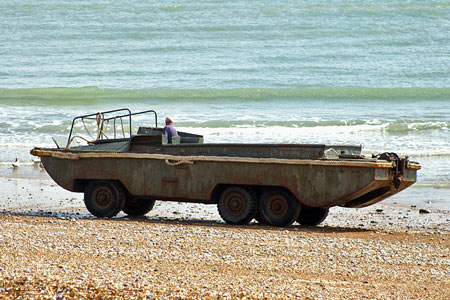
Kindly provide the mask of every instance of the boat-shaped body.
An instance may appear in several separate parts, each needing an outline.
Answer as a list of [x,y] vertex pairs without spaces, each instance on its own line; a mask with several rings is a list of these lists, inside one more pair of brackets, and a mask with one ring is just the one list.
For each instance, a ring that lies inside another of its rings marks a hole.
[[70,147],[70,139],[66,148],[34,148],[31,153],[39,157],[48,173],[61,187],[74,192],[84,192],[86,205],[89,211],[98,217],[112,217],[122,210],[129,215],[143,215],[152,209],[155,200],[195,202],[218,205],[219,213],[227,223],[236,224],[247,223],[255,218],[260,222],[278,226],[287,226],[296,221],[305,225],[316,225],[324,220],[331,206],[364,207],[378,202],[405,189],[416,181],[416,173],[421,166],[391,152],[365,159],[361,154],[361,146],[335,145],[277,144],[205,144],[202,136],[181,132],[172,144],[167,144],[161,128],[156,127],[140,127],[136,134],[123,138],[97,139],[84,146]]

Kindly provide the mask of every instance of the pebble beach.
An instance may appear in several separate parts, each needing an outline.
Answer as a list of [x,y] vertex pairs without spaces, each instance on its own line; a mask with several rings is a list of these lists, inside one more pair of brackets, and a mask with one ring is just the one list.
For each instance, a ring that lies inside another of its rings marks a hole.
[[44,173],[30,176],[24,170],[0,179],[2,185],[0,211],[0,299],[450,299],[450,217],[447,211],[400,206],[388,201],[363,209],[333,208],[324,223],[316,227],[302,227],[296,224],[287,228],[263,226],[255,222],[245,226],[230,226],[221,221],[215,206],[169,202],[158,202],[153,210],[143,218],[130,218],[123,214],[111,219],[98,219],[91,216],[82,205],[82,194],[70,193],[55,185]]
[[212,222],[114,219],[65,219],[50,217],[15,216],[2,214],[0,218],[1,229],[0,298],[5,299],[450,299],[450,234],[431,231],[406,233],[329,227],[307,228],[269,228],[257,225],[237,227]]

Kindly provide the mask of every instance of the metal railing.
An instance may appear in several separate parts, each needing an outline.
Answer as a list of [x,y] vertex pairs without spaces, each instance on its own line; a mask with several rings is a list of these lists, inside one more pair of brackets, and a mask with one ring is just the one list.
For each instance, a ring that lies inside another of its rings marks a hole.
[[[128,118],[129,126],[129,137],[133,136],[132,135],[132,116],[150,113],[154,113],[155,123],[155,127],[157,127],[157,113],[153,110],[148,110],[135,113],[132,113],[130,109],[126,108],[121,108],[123,109],[118,109],[94,113],[75,117],[72,122],[71,128],[67,142],[66,149],[68,149],[72,141],[76,138],[80,138],[84,140],[89,143],[105,139],[103,138],[109,139],[104,131],[104,127],[105,123],[109,123],[113,119],[114,134],[114,138],[116,138],[116,121],[120,120],[122,134],[124,139],[126,137],[125,133],[125,129],[123,121],[123,118]],[[77,120],[81,120],[85,129],[88,134],[92,137],[92,135],[89,131],[85,123],[85,120],[95,120],[97,127],[97,133],[96,138],[92,141],[88,141],[87,139],[80,136],[72,136],[74,129],[74,125]],[[121,113],[111,116],[107,116],[115,113]]]

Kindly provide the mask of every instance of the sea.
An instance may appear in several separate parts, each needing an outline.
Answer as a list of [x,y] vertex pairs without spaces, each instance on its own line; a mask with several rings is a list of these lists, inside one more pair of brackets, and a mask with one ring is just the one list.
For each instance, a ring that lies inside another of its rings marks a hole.
[[[394,201],[450,211],[450,1],[335,0],[319,1],[254,1],[246,0],[222,1],[162,0],[158,1],[54,0],[41,1],[11,0],[0,2],[0,164],[7,167],[16,159],[25,164],[33,162],[29,151],[34,147],[55,147],[54,140],[64,144],[75,116],[128,107],[133,112],[153,109],[158,115],[158,125],[162,127],[165,116],[171,116],[177,129],[203,135],[205,143],[305,143],[362,145],[364,155],[394,152],[422,165],[415,185],[393,197]],[[141,115],[137,124],[154,126],[154,117]]]

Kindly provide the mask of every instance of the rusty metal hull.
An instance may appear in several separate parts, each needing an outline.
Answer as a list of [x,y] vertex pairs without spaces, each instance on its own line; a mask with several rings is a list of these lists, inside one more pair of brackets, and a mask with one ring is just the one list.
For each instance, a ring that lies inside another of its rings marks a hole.
[[401,174],[394,172],[394,162],[372,159],[300,159],[211,156],[179,156],[163,153],[154,153],[83,151],[74,151],[34,148],[31,153],[40,157],[45,168],[51,177],[62,187],[72,192],[83,192],[87,183],[92,180],[111,180],[120,182],[129,194],[161,200],[209,203],[217,203],[214,193],[218,187],[232,185],[250,186],[256,190],[268,187],[281,187],[289,191],[304,205],[315,207],[343,206],[348,207],[362,207],[376,203],[412,185],[416,180],[416,173],[421,165],[408,162]]

